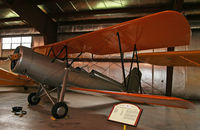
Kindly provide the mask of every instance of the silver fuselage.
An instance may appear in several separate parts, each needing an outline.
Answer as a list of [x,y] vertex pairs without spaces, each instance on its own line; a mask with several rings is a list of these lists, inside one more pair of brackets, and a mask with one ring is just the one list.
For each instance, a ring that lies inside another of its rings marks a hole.
[[[65,72],[64,70],[66,66],[65,67],[65,63],[59,60],[55,60],[53,63],[51,58],[47,56],[42,55],[35,52],[30,48],[28,48],[20,46],[16,49],[14,53],[18,53],[21,55],[19,59],[11,62],[11,70],[16,73],[26,75],[36,81],[42,84],[43,84],[56,87],[62,85]],[[122,84],[107,77],[101,74],[91,72],[89,73],[84,70],[80,68],[77,68],[69,67],[67,73],[68,74],[66,86],[76,86],[84,88],[95,89],[105,90],[118,91],[125,91],[125,89]]]

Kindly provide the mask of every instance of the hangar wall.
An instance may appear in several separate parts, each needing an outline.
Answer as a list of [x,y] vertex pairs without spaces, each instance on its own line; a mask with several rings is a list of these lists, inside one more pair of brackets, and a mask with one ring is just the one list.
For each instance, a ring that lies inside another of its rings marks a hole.
[[[32,36],[32,47],[42,45],[44,45],[44,40],[42,35],[40,35],[40,34],[36,29],[32,28],[15,28],[13,29],[1,29],[0,32],[0,38],[1,36],[0,40],[3,37],[15,37],[28,36]],[[13,50],[2,50],[0,47],[0,50],[1,57],[6,57],[11,54],[12,54]],[[2,47],[1,40],[0,42],[0,46],[1,48]]]
[[[200,67],[175,67],[174,70],[173,79],[174,77],[173,84],[173,94],[174,96],[178,96],[193,99],[200,99],[200,82],[199,78],[200,72]],[[195,30],[192,30],[192,35],[190,45],[184,49],[184,47],[180,48],[180,47],[175,49],[178,50],[200,50],[200,30],[199,29]]]
[[[44,45],[44,40],[43,36],[32,36],[32,47]],[[12,54],[14,50],[2,50],[2,48],[0,48],[0,53],[1,57],[7,57],[11,54]],[[0,40],[0,47],[2,47],[2,43]]]
[[[32,36],[32,47],[37,46],[39,46],[44,45],[44,41],[43,36]],[[7,57],[12,54],[13,54],[13,51],[15,50],[2,50],[2,46],[1,37],[0,39],[0,57]],[[0,60],[0,68],[2,68],[9,71],[10,69],[10,61],[8,60]]]
[[[199,94],[200,90],[200,67],[187,67],[186,70],[185,90],[185,96],[188,97],[195,99],[200,99],[200,92]],[[190,50],[200,50],[200,30],[193,30],[192,35],[191,43],[189,47],[187,48]]]

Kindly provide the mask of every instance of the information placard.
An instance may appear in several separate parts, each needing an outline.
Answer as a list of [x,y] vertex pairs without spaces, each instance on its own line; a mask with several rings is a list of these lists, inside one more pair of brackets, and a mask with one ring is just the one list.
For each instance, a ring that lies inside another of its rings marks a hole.
[[137,124],[139,120],[140,116],[142,112],[142,109],[135,105],[128,103],[121,103],[116,105],[115,105],[110,113],[109,118],[108,116],[108,120],[117,122],[129,125],[136,126],[137,126]]

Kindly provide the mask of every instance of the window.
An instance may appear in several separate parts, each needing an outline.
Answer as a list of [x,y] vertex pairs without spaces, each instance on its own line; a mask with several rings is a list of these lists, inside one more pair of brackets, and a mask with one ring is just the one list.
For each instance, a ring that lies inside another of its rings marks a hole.
[[23,46],[31,48],[32,38],[31,36],[27,36],[25,37],[10,37],[2,38],[2,49],[14,49],[18,47],[19,46]]

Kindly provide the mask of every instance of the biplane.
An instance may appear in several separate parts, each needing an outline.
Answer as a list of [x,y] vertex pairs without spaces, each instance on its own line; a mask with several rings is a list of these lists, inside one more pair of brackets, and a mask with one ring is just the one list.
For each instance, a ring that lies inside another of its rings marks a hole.
[[[134,102],[162,105],[185,108],[188,108],[193,105],[188,101],[179,98],[151,95],[133,93],[133,88],[134,84],[130,83],[130,79],[132,78],[131,73],[134,69],[132,67],[133,60],[131,63],[129,76],[125,77],[124,71],[122,71],[124,82],[121,83],[94,70],[90,72],[88,72],[83,69],[78,67],[76,68],[72,67],[73,61],[69,62],[69,54],[77,54],[77,58],[85,52],[97,55],[103,55],[119,53],[121,57],[122,70],[124,70],[123,62],[124,52],[133,52],[132,59],[136,56],[136,60],[158,65],[170,65],[168,66],[177,65],[199,65],[199,59],[195,58],[196,52],[171,52],[155,53],[137,54],[137,50],[142,50],[160,48],[188,45],[190,41],[190,27],[188,22],[183,15],[175,11],[165,11],[146,16],[119,24],[93,32],[89,33],[73,38],[52,44],[30,48],[20,46],[15,49],[14,53],[11,57],[11,70],[16,73],[28,76],[35,81],[40,83],[40,86],[37,92],[31,93],[28,97],[28,101],[30,105],[36,105],[40,102],[40,98],[44,95],[47,95],[53,104],[51,111],[52,115],[56,118],[64,118],[68,112],[68,107],[64,100],[66,88],[74,90],[78,90],[95,92],[107,94],[118,99]],[[53,100],[50,93],[57,90],[57,101]],[[138,82],[140,85],[139,65],[136,69],[138,73]],[[52,90],[46,90],[50,86]],[[172,61],[176,57],[176,62]],[[156,60],[158,56],[159,60]]]

